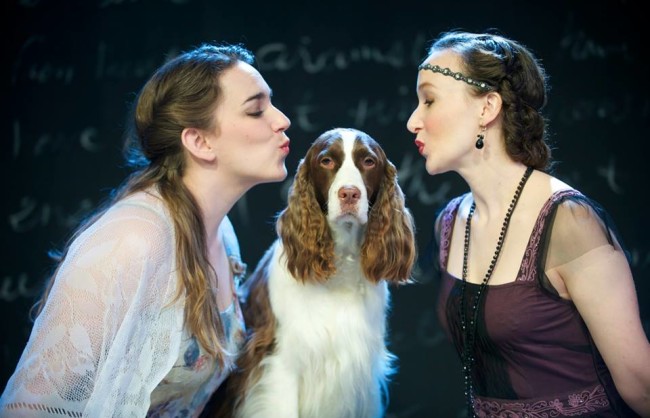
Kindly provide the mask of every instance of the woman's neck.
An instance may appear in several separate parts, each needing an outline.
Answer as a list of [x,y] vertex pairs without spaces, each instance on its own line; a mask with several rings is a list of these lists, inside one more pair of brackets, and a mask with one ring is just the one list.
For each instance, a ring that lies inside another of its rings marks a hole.
[[198,203],[202,215],[208,242],[213,242],[217,237],[220,224],[236,203],[248,189],[235,180],[223,177],[213,172],[204,172],[198,173],[189,171],[183,178],[183,182],[190,191]]
[[463,177],[468,184],[472,194],[472,199],[476,204],[477,219],[487,222],[492,219],[501,219],[511,202],[513,193],[516,188],[518,183],[526,169],[525,165],[521,163],[510,162],[496,165],[485,165],[472,171]]

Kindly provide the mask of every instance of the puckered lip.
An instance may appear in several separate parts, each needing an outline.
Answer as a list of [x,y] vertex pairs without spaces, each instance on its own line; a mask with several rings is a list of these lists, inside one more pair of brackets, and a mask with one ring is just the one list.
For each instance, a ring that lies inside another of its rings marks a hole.
[[290,150],[290,140],[286,140],[281,144],[280,148],[282,151],[288,154]]
[[420,154],[423,155],[424,147],[424,142],[416,138],[414,142],[416,146],[417,147]]

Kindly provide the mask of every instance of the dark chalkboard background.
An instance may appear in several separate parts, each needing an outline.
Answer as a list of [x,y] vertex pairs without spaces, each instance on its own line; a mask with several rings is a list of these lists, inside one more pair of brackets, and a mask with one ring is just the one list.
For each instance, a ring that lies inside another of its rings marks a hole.
[[[381,142],[400,171],[400,181],[418,225],[418,242],[421,250],[429,240],[434,211],[449,198],[466,190],[457,175],[428,176],[405,123],[415,105],[416,68],[423,57],[428,41],[445,29],[458,28],[477,31],[494,27],[530,46],[545,63],[552,86],[547,113],[559,163],[556,174],[603,204],[615,218],[631,253],[644,324],[647,331],[650,312],[648,222],[646,206],[650,96],[648,65],[643,60],[641,12],[631,1],[545,1],[531,5],[524,1],[402,2],[380,7],[370,2],[284,4],[270,1],[128,0],[3,0],[2,132],[4,139],[0,177],[4,183],[1,214],[2,258],[0,265],[0,384],[3,388],[18,359],[31,327],[27,314],[51,266],[46,251],[60,247],[79,220],[127,175],[121,159],[122,127],[128,103],[150,73],[168,57],[206,41],[242,42],[257,54],[257,66],[274,91],[274,103],[291,118],[292,150],[287,162],[291,178],[299,160],[317,134],[336,125],[363,129]],[[391,386],[390,417],[459,417],[463,415],[459,364],[434,317],[435,285],[424,275],[417,284],[395,290],[390,325],[390,348],[400,357],[400,369]],[[256,187],[231,212],[246,260],[252,267],[273,238],[272,217],[283,207],[288,182]]]

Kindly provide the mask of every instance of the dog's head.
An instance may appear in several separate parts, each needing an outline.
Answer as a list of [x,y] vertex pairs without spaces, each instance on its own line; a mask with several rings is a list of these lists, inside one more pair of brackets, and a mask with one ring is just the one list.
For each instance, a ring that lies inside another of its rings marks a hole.
[[342,222],[364,224],[368,222],[369,209],[375,201],[385,170],[387,160],[383,151],[375,141],[365,133],[350,129],[336,129],[325,132],[313,143],[302,162],[300,167],[311,180],[310,184],[313,188],[317,202],[332,226]]
[[[362,239],[360,243],[350,245],[360,245],[359,253],[364,274],[369,280],[376,282],[382,279],[397,282],[408,281],[416,254],[413,219],[404,202],[404,195],[397,181],[397,172],[380,145],[366,133],[351,128],[336,128],[323,133],[311,145],[305,156],[301,161],[289,192],[288,205],[279,215],[277,226],[278,233],[283,242],[289,270],[299,280],[325,280],[335,273],[336,267],[334,233],[359,230]],[[353,238],[344,236],[341,240]]]

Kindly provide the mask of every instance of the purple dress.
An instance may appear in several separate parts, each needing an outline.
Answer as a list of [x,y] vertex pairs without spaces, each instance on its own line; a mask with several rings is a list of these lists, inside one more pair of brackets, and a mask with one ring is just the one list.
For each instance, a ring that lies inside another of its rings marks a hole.
[[[552,195],[541,210],[528,243],[518,274],[514,282],[487,286],[480,308],[476,337],[473,383],[475,394],[475,413],[480,417],[562,417],[566,416],[631,417],[637,416],[622,400],[614,385],[611,375],[591,338],[586,326],[573,303],[560,297],[545,276],[544,269],[553,237],[553,223],[570,221],[571,216],[558,216],[558,207],[567,212],[576,204],[588,209],[603,227],[602,234],[609,243],[620,249],[620,240],[615,239],[613,224],[602,208],[575,190],[563,190]],[[460,306],[461,280],[450,275],[446,269],[452,230],[456,214],[463,195],[450,201],[442,211],[436,233],[441,281],[437,310],[439,320],[460,355],[463,348],[463,336],[460,330]],[[479,285],[467,282],[468,313]]]

